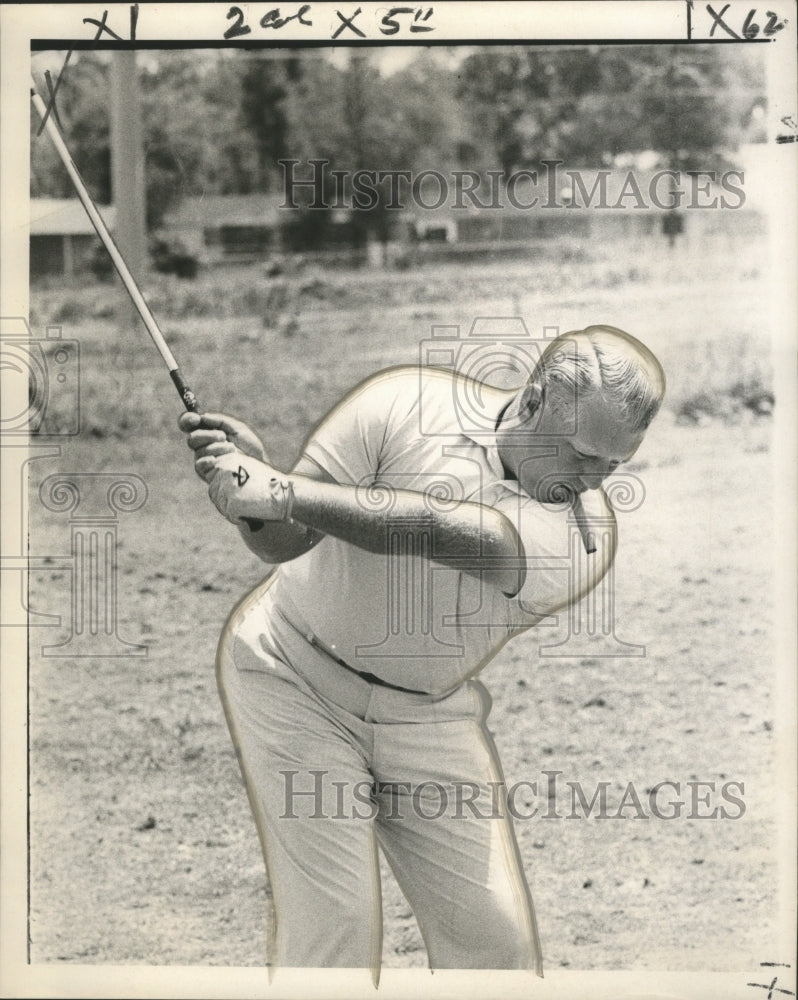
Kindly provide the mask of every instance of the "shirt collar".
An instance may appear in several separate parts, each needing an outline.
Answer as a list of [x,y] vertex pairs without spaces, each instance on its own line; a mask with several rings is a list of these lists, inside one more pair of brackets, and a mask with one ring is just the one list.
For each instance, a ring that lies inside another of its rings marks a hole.
[[506,477],[504,466],[499,454],[497,439],[497,432],[501,418],[512,401],[506,401],[500,396],[497,401],[494,430],[476,430],[470,431],[463,427],[463,435],[483,449],[487,463],[497,482],[499,482],[508,490],[522,496],[527,496],[517,479]]

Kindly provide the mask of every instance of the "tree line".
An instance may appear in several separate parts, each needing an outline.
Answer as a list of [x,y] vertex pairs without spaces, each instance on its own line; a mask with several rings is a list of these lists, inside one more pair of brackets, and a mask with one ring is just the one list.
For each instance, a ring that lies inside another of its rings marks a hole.
[[[558,157],[571,167],[609,167],[623,154],[654,151],[660,166],[678,170],[705,169],[711,153],[713,169],[722,161],[732,164],[739,143],[752,137],[753,108],[763,106],[765,87],[758,53],[722,46],[581,46],[502,49],[423,49],[393,73],[382,70],[380,51],[351,49],[348,58],[330,58],[324,50],[195,51],[139,53],[139,88],[144,140],[147,224],[152,230],[185,195],[275,192],[282,180],[281,159],[327,159],[335,170],[503,170],[508,174]],[[114,53],[74,53],[57,92],[58,113],[70,151],[94,198],[102,203],[111,203],[109,62]],[[55,154],[32,123],[32,196],[72,197],[71,185]],[[386,223],[383,203],[362,218],[363,229]]]

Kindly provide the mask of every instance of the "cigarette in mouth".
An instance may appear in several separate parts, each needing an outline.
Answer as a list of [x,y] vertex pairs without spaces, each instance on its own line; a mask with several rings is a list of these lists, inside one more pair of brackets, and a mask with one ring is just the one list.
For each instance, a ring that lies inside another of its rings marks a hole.
[[586,553],[591,554],[596,552],[596,545],[594,532],[589,529],[587,519],[582,502],[581,497],[577,494],[572,504],[574,514]]

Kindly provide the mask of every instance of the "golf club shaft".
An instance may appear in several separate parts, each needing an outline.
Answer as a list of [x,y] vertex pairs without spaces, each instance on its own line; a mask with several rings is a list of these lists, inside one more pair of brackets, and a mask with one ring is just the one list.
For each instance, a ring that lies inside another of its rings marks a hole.
[[100,239],[108,253],[146,328],[168,368],[171,377],[186,409],[193,412],[198,412],[198,404],[195,395],[188,386],[147,304],[90,195],[50,113],[38,93],[33,79],[31,89],[31,99],[71,179],[76,192]]
[[[54,144],[59,155],[72,181],[79,198],[114,265],[152,339],[168,368],[173,382],[187,411],[198,412],[199,406],[196,397],[187,384],[147,304],[89,193],[52,117],[48,112],[36,89],[35,79],[32,79],[31,96],[32,102]],[[253,519],[246,519],[252,531],[257,531],[263,526],[263,522]]]

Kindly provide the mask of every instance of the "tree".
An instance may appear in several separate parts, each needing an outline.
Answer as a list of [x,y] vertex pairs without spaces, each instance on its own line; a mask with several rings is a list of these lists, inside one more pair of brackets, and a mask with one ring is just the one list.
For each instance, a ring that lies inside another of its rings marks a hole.
[[[70,154],[93,198],[100,204],[108,204],[111,200],[109,117],[109,76],[107,60],[94,53],[73,53],[57,90],[56,105],[58,117]],[[50,140],[44,132],[37,134],[41,124],[37,115],[31,114],[31,194],[35,197],[69,198],[75,196],[72,183]],[[43,98],[47,91],[41,84],[38,89]]]
[[574,166],[596,166],[609,163],[622,152],[659,151],[664,162],[681,170],[696,167],[707,150],[719,150],[737,141],[726,98],[732,79],[732,63],[713,46],[591,46],[515,48],[503,51],[480,51],[467,57],[461,69],[458,96],[471,107],[472,129],[489,137],[500,165],[506,173],[548,158],[560,158]]
[[[338,197],[331,171],[343,171],[347,176],[343,191],[345,204],[367,204],[367,197],[352,190],[351,177],[358,171],[382,172],[403,171],[418,174],[420,170],[434,169],[444,173],[458,165],[458,148],[467,126],[464,110],[455,97],[455,76],[445,64],[446,54],[439,56],[426,50],[399,71],[389,75],[381,72],[379,58],[371,50],[353,50],[345,65],[339,66],[324,57],[305,60],[301,82],[286,96],[286,112],[289,122],[288,142],[291,158],[303,162],[316,158],[328,161],[325,200],[330,204]],[[403,203],[408,201],[407,181],[373,181],[373,205],[355,210],[353,228],[354,244],[362,248],[369,239],[388,240],[398,213],[388,206],[396,203],[396,183]],[[330,223],[324,212],[313,211],[308,221],[320,231]]]
[[240,75],[238,94],[242,123],[249,131],[254,141],[259,163],[259,187],[263,190],[269,190],[274,184],[278,160],[286,157],[289,126],[285,104],[289,88],[301,81],[302,65],[299,57],[274,59],[270,52],[262,56],[248,58]]
[[[238,100],[243,66],[240,60],[217,59],[215,53],[179,51],[138,55],[147,195],[147,222],[150,229],[158,227],[166,211],[185,196],[207,193],[230,193],[257,190],[261,180],[258,151],[250,129],[243,124]],[[82,53],[71,57],[58,90],[57,105],[66,144],[95,201],[109,204],[111,197],[108,55],[100,53]],[[74,197],[72,185],[47,137],[36,138],[37,121],[32,122],[31,193],[35,196]]]

